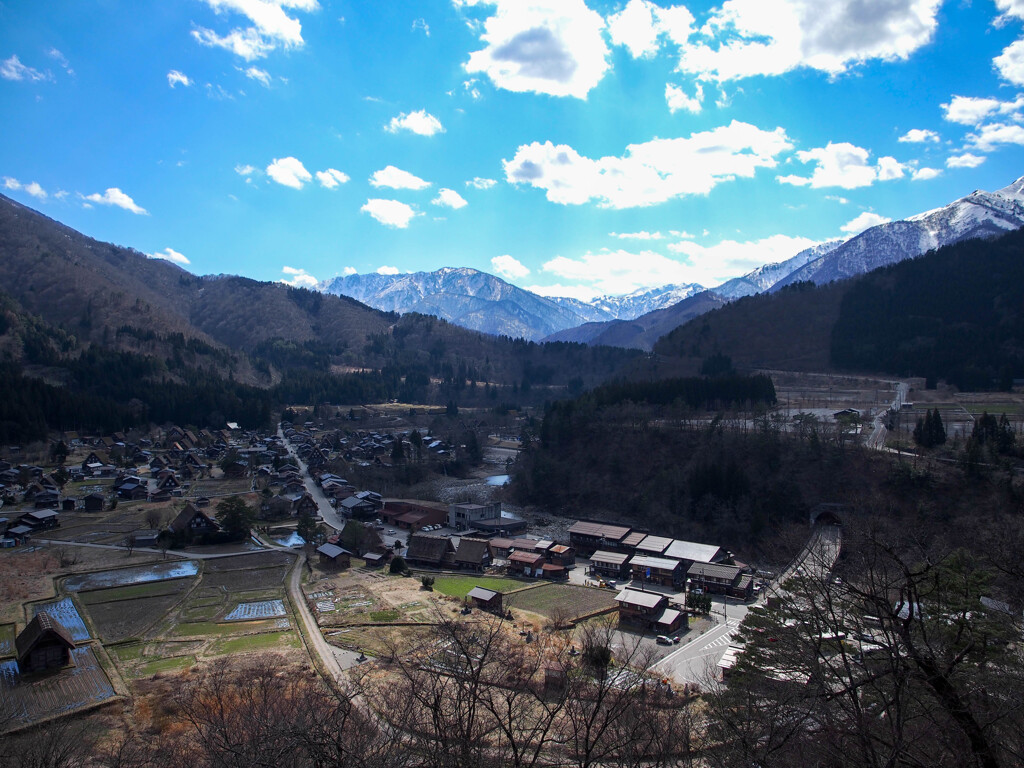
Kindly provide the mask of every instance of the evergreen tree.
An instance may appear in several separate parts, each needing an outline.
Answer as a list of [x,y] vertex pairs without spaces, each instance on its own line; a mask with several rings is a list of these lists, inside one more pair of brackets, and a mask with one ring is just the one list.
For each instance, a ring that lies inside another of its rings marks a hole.
[[251,524],[255,518],[255,514],[251,507],[247,504],[241,496],[231,496],[221,501],[217,506],[217,519],[225,533],[231,537],[241,539],[249,536]]

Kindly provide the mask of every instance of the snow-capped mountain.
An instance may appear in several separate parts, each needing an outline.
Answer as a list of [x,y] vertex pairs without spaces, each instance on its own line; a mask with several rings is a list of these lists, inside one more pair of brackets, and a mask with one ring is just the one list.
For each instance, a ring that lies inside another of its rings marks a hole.
[[713,292],[724,299],[731,300],[756,294],[767,290],[796,270],[826,255],[844,243],[844,239],[836,239],[817,244],[782,262],[764,265],[740,277],[731,279],[712,289]]
[[581,314],[571,307],[514,286],[492,275],[470,268],[446,268],[435,271],[396,275],[358,274],[330,279],[318,285],[318,289],[326,293],[349,296],[377,309],[402,313],[415,312],[437,316],[463,327],[488,333],[536,340],[562,329],[577,326],[589,320],[589,314]]
[[792,272],[772,286],[771,291],[799,281],[810,281],[821,284],[867,272],[880,267],[921,255],[930,250],[971,238],[994,236],[1024,226],[1024,176],[996,192],[976,191],[943,207],[922,213],[903,220],[875,226]]
[[641,289],[625,295],[617,296],[608,295],[595,298],[589,304],[606,312],[614,319],[632,320],[651,312],[671,306],[705,290],[702,286],[695,284],[672,284],[652,289]]

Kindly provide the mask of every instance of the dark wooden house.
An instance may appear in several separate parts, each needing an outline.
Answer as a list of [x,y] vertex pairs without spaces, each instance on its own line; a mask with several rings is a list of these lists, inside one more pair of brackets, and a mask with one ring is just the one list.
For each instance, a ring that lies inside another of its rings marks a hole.
[[75,644],[66,630],[47,613],[40,611],[17,637],[15,641],[18,665],[21,673],[30,673],[67,666],[71,661],[71,651],[75,648]]

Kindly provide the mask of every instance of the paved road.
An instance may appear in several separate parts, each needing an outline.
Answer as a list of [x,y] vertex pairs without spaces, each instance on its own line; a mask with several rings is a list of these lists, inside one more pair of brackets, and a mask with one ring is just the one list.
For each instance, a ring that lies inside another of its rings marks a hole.
[[345,520],[332,506],[320,487],[315,483],[309,474],[307,465],[300,459],[291,444],[284,436],[283,430],[279,424],[278,435],[287,448],[291,460],[295,462],[298,467],[307,491],[317,503],[321,516],[326,524],[339,531],[343,529]]
[[687,642],[667,655],[652,668],[657,672],[668,676],[681,683],[703,683],[717,675],[717,666],[738,629],[750,606],[731,600],[727,605],[717,601],[713,609],[713,616],[719,623],[713,628],[702,634],[687,638]]
[[887,431],[885,424],[889,412],[897,412],[901,409],[909,390],[909,385],[904,382],[896,382],[894,398],[888,409],[878,412],[873,421],[873,430],[866,443],[867,447],[877,450],[884,450]]
[[344,671],[360,663],[355,652],[335,647],[326,641],[308,605],[301,587],[301,577],[306,567],[306,554],[300,552],[288,579],[288,592],[300,620],[305,628],[305,633],[313,646],[309,650],[319,657],[327,673],[334,679],[339,679]]

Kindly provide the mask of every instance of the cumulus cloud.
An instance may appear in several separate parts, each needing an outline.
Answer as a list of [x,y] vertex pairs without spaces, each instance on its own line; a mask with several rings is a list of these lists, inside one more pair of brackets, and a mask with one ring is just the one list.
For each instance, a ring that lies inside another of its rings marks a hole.
[[482,190],[490,189],[497,184],[496,180],[488,178],[476,177],[473,179],[466,182],[466,186]]
[[395,228],[407,228],[411,220],[419,214],[411,206],[396,200],[380,199],[368,199],[360,210],[367,213],[380,223]]
[[408,172],[388,164],[384,169],[376,171],[369,180],[374,187],[384,187],[396,189],[405,189],[420,190],[431,186],[432,184]]
[[671,251],[686,256],[686,261],[681,268],[682,279],[673,282],[696,282],[705,286],[713,286],[738,275],[744,274],[766,263],[777,263],[785,260],[818,243],[808,238],[778,234],[769,237],[750,241],[724,240],[716,244],[707,246],[688,241],[682,241],[668,246]]
[[968,152],[958,156],[950,156],[946,161],[947,168],[974,168],[979,166],[985,162],[986,157],[975,155]]
[[438,118],[421,109],[410,113],[402,113],[395,117],[384,127],[389,133],[397,133],[404,130],[423,136],[431,136],[446,131]]
[[106,189],[104,193],[95,193],[84,197],[85,200],[93,203],[118,207],[139,215],[148,215],[147,211],[135,203],[133,199],[118,188],[114,187]]
[[903,166],[891,157],[881,157],[876,165],[869,163],[870,151],[846,142],[836,143],[830,142],[826,147],[796,152],[797,157],[801,163],[815,162],[816,166],[810,178],[793,175],[778,177],[778,182],[800,186],[809,186],[813,188],[836,187],[847,189],[869,186],[876,181],[884,181],[899,178],[904,175]]
[[249,176],[259,172],[257,168],[249,164],[237,164],[234,169],[236,173],[242,176]]
[[[660,232],[637,231],[639,232],[622,233],[610,232],[608,236],[620,239],[654,240],[661,240],[665,236]],[[673,233],[677,236],[686,233]]]
[[934,142],[936,143],[940,141],[940,137],[936,132],[926,129],[912,129],[896,140],[901,143],[917,143]]
[[331,168],[329,168],[324,171],[318,171],[315,176],[322,186],[329,189],[333,189],[340,185],[349,181],[349,176],[341,171]]
[[924,167],[920,168],[914,169],[911,172],[911,179],[915,181],[923,181],[933,179],[941,175],[942,173],[941,169],[937,169],[929,167]]
[[733,121],[730,125],[692,134],[689,138],[655,139],[645,143],[628,145],[622,157],[586,158],[567,145],[553,145],[550,141],[520,146],[512,160],[503,161],[506,178],[510,183],[527,184],[545,190],[548,200],[555,203],[579,205],[595,199],[601,207],[624,208],[657,204],[681,196],[707,193],[719,183],[739,177],[752,177],[759,167],[776,167],[776,156],[792,147],[782,127],[768,132],[746,123]]
[[203,0],[219,15],[234,14],[245,17],[251,25],[245,28],[237,27],[223,35],[198,25],[192,32],[193,37],[202,45],[223,48],[248,61],[260,58],[279,47],[296,48],[304,45],[299,20],[285,11],[316,11],[319,7],[317,0]]
[[626,47],[634,58],[651,57],[660,49],[660,38],[665,37],[679,44],[685,43],[693,31],[694,16],[683,6],[663,8],[647,0],[631,0],[622,11],[608,17],[608,30],[613,44]]
[[483,22],[481,38],[486,47],[471,54],[464,66],[467,73],[485,73],[497,87],[514,92],[530,92],[585,99],[589,91],[598,84],[609,67],[607,57],[609,52],[602,34],[605,24],[600,14],[588,8],[583,0],[460,0],[459,6],[494,5],[494,13]]
[[1024,106],[1024,95],[1019,95],[1012,101],[1002,101],[992,98],[967,97],[954,95],[948,103],[939,105],[943,109],[945,120],[964,125],[977,126],[993,115],[1016,115]]
[[859,234],[869,228],[882,224],[890,222],[890,218],[884,217],[873,212],[864,212],[840,227],[841,231],[852,236]]
[[989,152],[1002,145],[1024,145],[1024,127],[1017,124],[994,123],[982,126],[978,132],[969,134],[966,138],[969,146],[983,152]]
[[150,254],[146,254],[148,259],[165,260],[181,265],[190,265],[190,260],[182,254],[167,246],[161,253],[160,251]]
[[491,266],[498,275],[511,280],[520,279],[530,274],[530,270],[518,260],[510,255],[506,254],[491,258]]
[[691,98],[679,87],[670,83],[666,85],[665,96],[667,105],[671,113],[683,110],[696,114],[701,112],[702,108],[703,92],[703,87],[698,83],[696,87],[696,95]]
[[173,88],[177,85],[182,85],[189,88],[194,82],[185,74],[177,70],[170,70],[166,75],[169,87]]
[[13,55],[7,59],[0,62],[0,76],[4,79],[15,81],[33,81],[52,80],[52,76],[47,72],[43,72],[23,64],[17,55]]
[[779,75],[798,68],[810,68],[834,75],[844,72],[851,67],[872,60],[904,60],[932,39],[941,0],[861,0],[857,3],[815,0],[727,0],[714,9],[700,31],[700,39],[682,46],[678,70],[704,78],[724,81],[760,75]]
[[[4,188],[14,191],[23,191],[41,201],[46,200],[49,195],[40,184],[34,181],[27,184],[23,184],[13,177],[3,177],[3,182]],[[58,193],[57,197],[64,197]]]
[[1018,40],[1006,47],[1001,54],[993,59],[993,63],[1002,78],[1016,85],[1024,85],[1024,40]]
[[376,274],[387,275],[395,275],[399,274],[399,269],[396,267],[383,265],[376,270]]
[[307,288],[311,289],[315,288],[319,281],[314,277],[301,268],[296,268],[288,266],[283,266],[282,271],[287,277],[280,279],[280,282],[293,287]]
[[448,207],[454,209],[460,209],[468,205],[467,201],[456,191],[448,188],[440,188],[438,197],[433,200],[431,204]]
[[273,180],[279,184],[300,190],[304,184],[312,180],[312,175],[297,158],[289,156],[284,158],[275,158],[271,164],[266,168],[267,175]]

